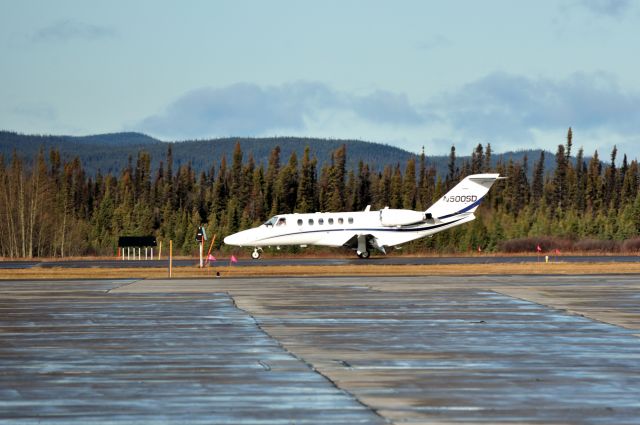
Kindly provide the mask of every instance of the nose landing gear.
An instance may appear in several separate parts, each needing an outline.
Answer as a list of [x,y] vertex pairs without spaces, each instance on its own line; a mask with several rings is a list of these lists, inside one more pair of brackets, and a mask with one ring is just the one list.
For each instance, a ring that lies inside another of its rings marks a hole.
[[256,247],[252,253],[251,256],[254,260],[256,260],[260,258],[262,250],[261,248]]

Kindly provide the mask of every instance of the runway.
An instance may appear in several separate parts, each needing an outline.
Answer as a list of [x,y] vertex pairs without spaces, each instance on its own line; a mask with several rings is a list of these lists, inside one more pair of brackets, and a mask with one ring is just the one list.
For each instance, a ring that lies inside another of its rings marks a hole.
[[[544,262],[544,256],[489,256],[491,255],[437,257],[375,256],[365,260],[354,257],[325,258],[281,257],[268,258],[266,254],[263,258],[256,260],[246,257],[238,256],[238,266],[288,266],[292,265],[309,266],[332,266],[362,264],[397,265],[431,265],[462,264],[503,264]],[[125,268],[166,267],[169,259],[157,260],[123,260],[114,258],[97,260],[51,260],[37,261],[8,260],[0,261],[0,269],[59,268]],[[587,255],[583,256],[567,255],[551,255],[550,259],[555,262],[589,263],[640,263],[640,256],[604,255]],[[196,266],[199,260],[194,258],[174,260],[174,266],[179,267]],[[218,258],[214,264],[229,264],[229,258]]]
[[516,423],[635,424],[640,416],[640,276],[367,277],[247,279],[51,281],[0,281],[0,422],[10,424],[53,423],[183,423],[250,424]]

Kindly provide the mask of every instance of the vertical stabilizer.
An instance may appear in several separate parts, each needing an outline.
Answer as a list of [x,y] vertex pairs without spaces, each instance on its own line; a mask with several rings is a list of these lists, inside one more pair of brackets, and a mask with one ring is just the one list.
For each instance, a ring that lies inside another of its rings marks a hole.
[[434,219],[442,220],[460,214],[473,213],[480,204],[482,200],[496,180],[500,179],[499,174],[477,174],[468,176],[465,178],[427,210],[426,214]]

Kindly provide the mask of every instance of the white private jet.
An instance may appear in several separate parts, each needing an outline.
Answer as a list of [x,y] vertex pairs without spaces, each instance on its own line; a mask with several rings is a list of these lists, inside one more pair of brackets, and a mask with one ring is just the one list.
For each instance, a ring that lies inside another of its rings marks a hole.
[[391,209],[387,207],[378,211],[371,211],[369,205],[364,211],[352,212],[327,212],[282,214],[274,216],[261,226],[239,232],[225,237],[224,243],[230,245],[255,247],[251,258],[258,259],[264,246],[301,245],[299,246],[315,245],[337,247],[343,246],[355,249],[359,258],[368,258],[373,247],[386,254],[385,247],[392,247],[448,229],[475,219],[474,212],[495,181],[501,178],[498,174],[475,174],[465,178],[426,211],[416,211],[404,209]]

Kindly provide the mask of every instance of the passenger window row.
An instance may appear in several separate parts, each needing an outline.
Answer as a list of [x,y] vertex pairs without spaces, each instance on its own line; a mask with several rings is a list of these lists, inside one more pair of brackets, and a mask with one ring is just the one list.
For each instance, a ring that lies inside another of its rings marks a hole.
[[[341,225],[342,224],[344,224],[344,220],[342,217],[338,217],[340,218],[337,218],[337,223]],[[332,225],[334,224],[334,219],[332,218],[328,218],[327,220],[327,224]],[[323,218],[319,218],[317,222],[318,225],[322,225],[324,224],[324,220]],[[354,223],[354,219],[352,217],[348,217],[347,220],[349,224],[353,224]],[[312,218],[308,219],[308,225],[314,225],[314,220],[315,219]],[[298,226],[302,226],[303,224],[303,220],[298,218],[297,222]]]

